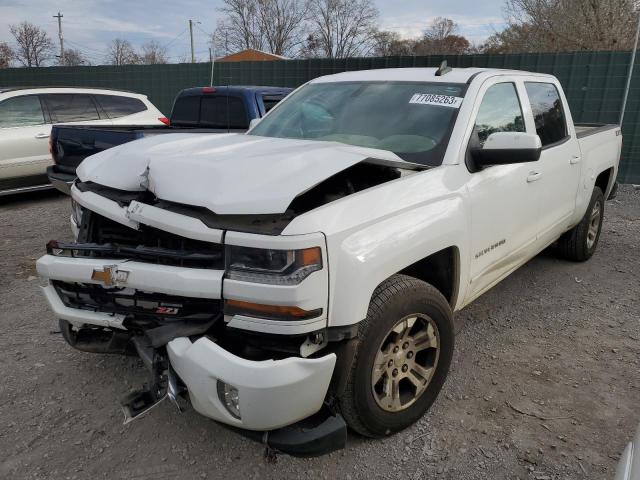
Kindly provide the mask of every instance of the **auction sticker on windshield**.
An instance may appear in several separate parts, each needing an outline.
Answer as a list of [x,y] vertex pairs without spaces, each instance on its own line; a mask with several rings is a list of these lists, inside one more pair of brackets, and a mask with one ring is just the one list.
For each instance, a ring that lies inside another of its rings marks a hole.
[[463,98],[454,96],[433,94],[426,94],[416,93],[410,99],[409,103],[414,104],[432,105],[439,106],[444,106],[454,108],[459,108],[462,102]]

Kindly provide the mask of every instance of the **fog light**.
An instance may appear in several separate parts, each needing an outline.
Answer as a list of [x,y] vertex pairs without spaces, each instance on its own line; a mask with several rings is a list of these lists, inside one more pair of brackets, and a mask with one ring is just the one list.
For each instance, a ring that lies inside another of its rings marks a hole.
[[239,393],[237,388],[233,386],[222,381],[218,380],[217,385],[217,390],[219,398],[221,402],[225,407],[230,414],[235,418],[240,419],[241,417],[239,403]]

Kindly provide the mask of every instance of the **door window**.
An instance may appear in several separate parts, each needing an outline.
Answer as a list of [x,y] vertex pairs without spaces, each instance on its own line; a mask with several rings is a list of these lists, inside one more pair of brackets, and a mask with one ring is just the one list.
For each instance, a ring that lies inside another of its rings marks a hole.
[[486,92],[483,99],[476,120],[475,129],[482,145],[492,133],[499,132],[526,132],[523,115],[517,92],[514,83],[500,83],[490,87]]
[[51,118],[52,123],[62,123],[89,121],[101,119],[90,95],[84,94],[48,94],[44,96]]
[[95,95],[95,98],[106,113],[108,117],[112,119],[134,114],[144,111],[147,109],[144,103],[140,99],[114,95]]
[[45,123],[42,109],[40,101],[37,95],[27,95],[23,96],[13,97],[0,102],[0,128],[18,127],[23,126],[40,125]]
[[535,123],[536,131],[541,140],[543,147],[560,141],[567,137],[567,130],[566,121],[561,100],[557,88],[552,83],[525,82],[525,86],[530,102]]
[[268,112],[284,98],[284,96],[270,96],[264,95],[262,98],[265,109],[265,113]]

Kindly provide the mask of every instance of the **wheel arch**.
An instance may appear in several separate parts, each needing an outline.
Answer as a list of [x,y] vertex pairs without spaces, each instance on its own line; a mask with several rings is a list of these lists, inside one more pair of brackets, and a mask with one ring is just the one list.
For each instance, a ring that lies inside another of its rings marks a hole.
[[459,249],[455,246],[450,246],[426,256],[397,272],[423,281],[430,284],[442,294],[453,310],[456,304],[459,292],[460,268],[460,254]]
[[606,169],[598,174],[596,178],[595,185],[600,188],[606,200],[610,187],[612,186],[614,180],[613,176],[614,168],[610,167],[610,168]]

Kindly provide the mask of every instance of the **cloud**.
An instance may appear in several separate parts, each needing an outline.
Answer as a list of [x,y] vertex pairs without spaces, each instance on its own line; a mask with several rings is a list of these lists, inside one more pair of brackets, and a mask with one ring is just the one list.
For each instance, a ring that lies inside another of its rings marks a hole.
[[459,32],[473,42],[479,42],[484,40],[497,30],[501,30],[504,26],[504,19],[498,16],[471,16],[456,14],[425,15],[418,19],[415,14],[405,14],[400,16],[384,17],[381,18],[381,29],[394,31],[399,33],[404,38],[411,38],[420,36],[429,25],[432,20],[438,16],[449,18],[458,24]]

